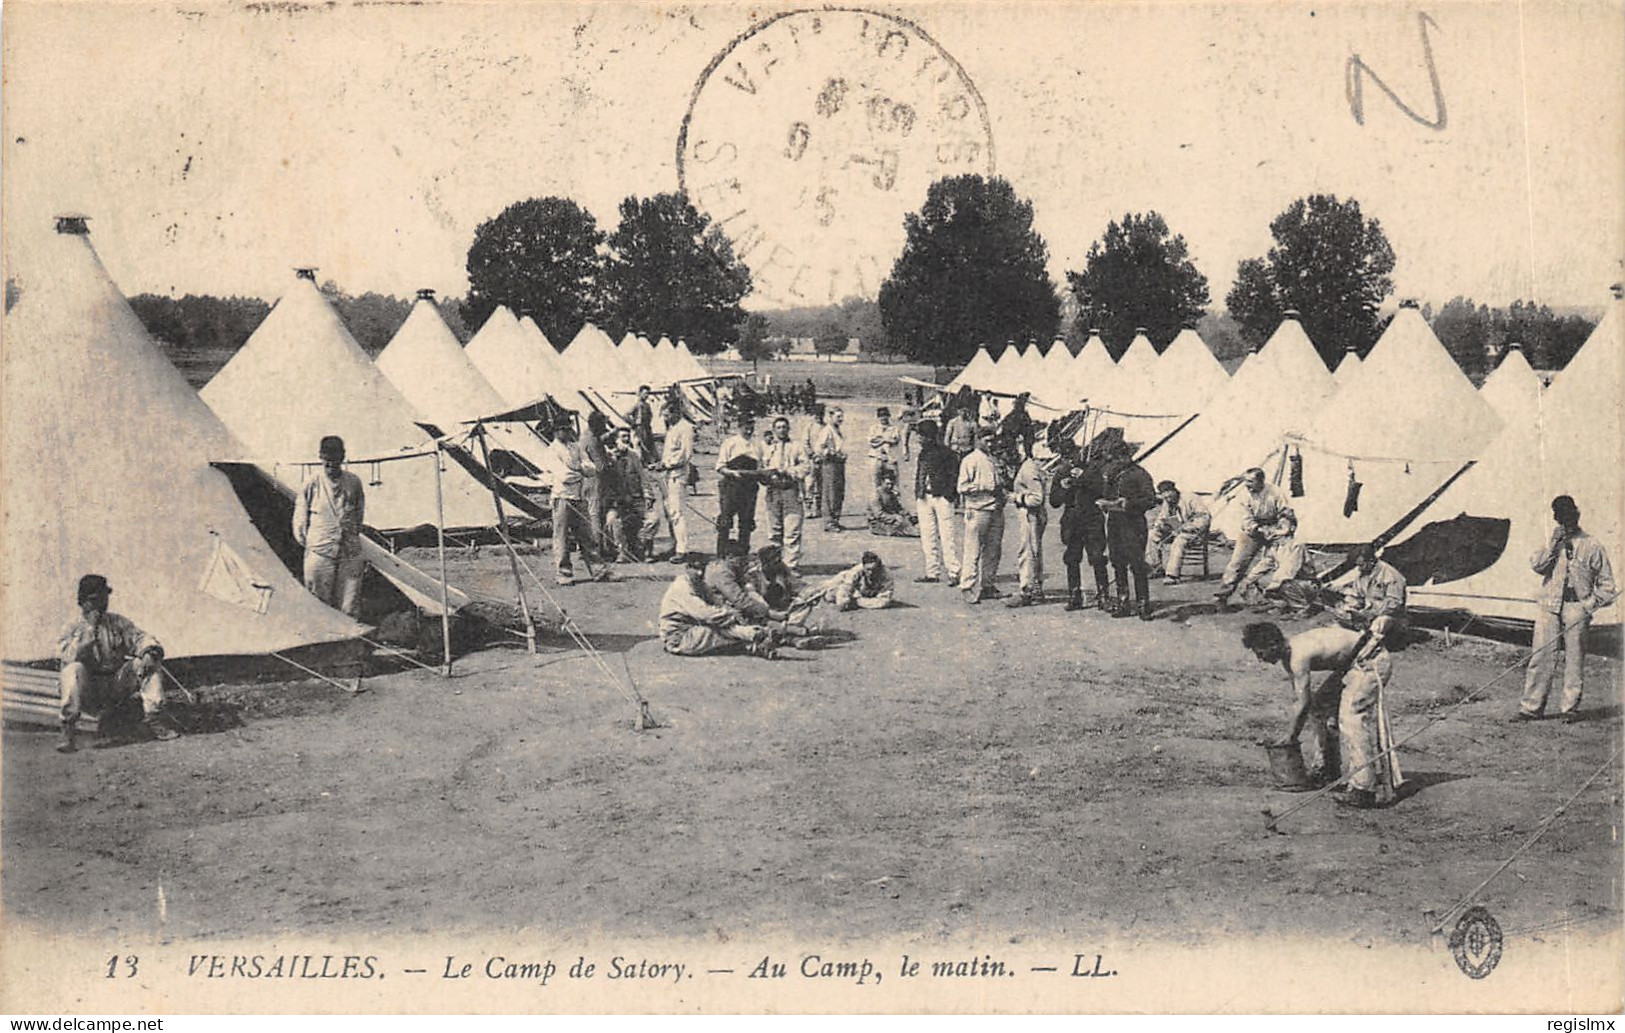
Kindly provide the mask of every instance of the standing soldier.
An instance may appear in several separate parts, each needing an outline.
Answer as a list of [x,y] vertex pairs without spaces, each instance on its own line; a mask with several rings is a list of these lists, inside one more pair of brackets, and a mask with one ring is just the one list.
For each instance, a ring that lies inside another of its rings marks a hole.
[[[731,555],[730,542],[737,542],[741,549],[748,553],[755,520],[759,481],[754,479],[761,465],[760,444],[754,439],[755,423],[753,416],[741,415],[735,432],[721,443],[715,467],[718,476],[717,557]],[[738,532],[734,537],[735,524]]]
[[[1098,504],[1106,516],[1108,547],[1117,585],[1117,599],[1112,613],[1113,617],[1127,617],[1137,612],[1141,620],[1150,620],[1149,575],[1146,559],[1148,532],[1146,514],[1157,505],[1157,497],[1153,483],[1147,471],[1134,460],[1132,446],[1120,441],[1104,472],[1105,498]],[[1131,603],[1129,592],[1131,582],[1135,600]]]
[[1580,512],[1573,498],[1562,494],[1552,500],[1551,509],[1555,525],[1548,543],[1531,557],[1531,567],[1542,579],[1537,595],[1535,624],[1524,692],[1515,721],[1535,721],[1543,716],[1556,664],[1554,646],[1561,637],[1565,654],[1561,712],[1567,722],[1577,721],[1582,695],[1586,632],[1593,614],[1618,598],[1607,551],[1580,526]]
[[1011,497],[1021,518],[1021,536],[1018,557],[1019,592],[1005,604],[1012,608],[1042,603],[1044,599],[1043,537],[1047,524],[1047,486],[1041,465],[1029,451],[1015,475]]
[[790,426],[788,418],[782,415],[773,419],[770,438],[763,446],[763,464],[766,474],[765,506],[768,520],[769,541],[781,548],[784,563],[792,573],[799,571],[804,520],[804,510],[801,496],[802,486],[808,475],[810,465],[806,450],[801,444],[790,439]]
[[964,551],[962,556],[960,586],[966,603],[974,605],[986,599],[999,598],[995,583],[1001,555],[1006,490],[996,463],[991,454],[996,433],[992,426],[979,429],[974,449],[961,461],[956,489],[965,511]]
[[669,399],[663,411],[663,417],[667,428],[663,444],[659,468],[664,477],[664,493],[666,500],[666,513],[674,539],[673,563],[684,563],[689,549],[686,519],[683,512],[684,493],[694,446],[694,427],[684,416],[680,405]]
[[825,425],[818,434],[815,448],[820,467],[825,526],[826,531],[841,531],[840,518],[844,503],[847,454],[842,426],[844,414],[840,407],[830,407],[827,411]]
[[1103,464],[1086,452],[1080,451],[1054,480],[1050,490],[1050,505],[1061,510],[1060,534],[1064,549],[1062,557],[1068,584],[1067,611],[1081,610],[1084,605],[1081,578],[1081,561],[1086,554],[1094,575],[1096,605],[1104,610],[1110,608],[1109,581],[1105,517],[1096,504],[1104,496]]
[[360,587],[364,566],[360,535],[364,520],[365,492],[359,477],[343,469],[346,453],[344,441],[335,435],[321,438],[318,452],[323,468],[303,484],[297,498],[291,527],[296,540],[304,549],[304,582],[307,589],[322,601],[354,618],[360,614]]

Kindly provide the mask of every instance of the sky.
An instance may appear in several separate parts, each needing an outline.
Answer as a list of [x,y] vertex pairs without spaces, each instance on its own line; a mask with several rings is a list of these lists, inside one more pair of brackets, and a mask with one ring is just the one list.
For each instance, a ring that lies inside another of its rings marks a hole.
[[[10,2],[5,5],[5,227],[12,238],[64,209],[88,213],[99,254],[124,292],[281,294],[295,265],[315,265],[350,292],[465,291],[464,254],[478,225],[518,199],[555,194],[574,198],[612,230],[619,200],[678,188],[678,134],[693,107],[684,171],[693,196],[741,242],[777,302],[807,304],[874,288],[902,244],[902,220],[938,171],[996,171],[1032,203],[1058,285],[1114,217],[1155,208],[1184,238],[1220,306],[1239,262],[1269,249],[1268,222],[1295,198],[1317,191],[1355,198],[1382,224],[1397,253],[1396,297],[1598,306],[1625,272],[1625,7],[1616,3],[1054,3],[873,6],[869,14],[764,6],[522,3],[390,4]],[[1363,75],[1363,125],[1350,110],[1348,64],[1355,54],[1411,113]]]

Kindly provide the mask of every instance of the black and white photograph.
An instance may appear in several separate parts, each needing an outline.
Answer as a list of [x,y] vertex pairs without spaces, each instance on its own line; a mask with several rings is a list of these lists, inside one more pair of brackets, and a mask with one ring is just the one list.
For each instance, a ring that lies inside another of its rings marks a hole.
[[1625,6],[1620,0],[924,2],[868,5],[404,0],[7,0],[3,36],[0,388],[0,1012],[21,1016],[719,1014],[1617,1015],[1623,1007],[1621,692],[1625,495]]

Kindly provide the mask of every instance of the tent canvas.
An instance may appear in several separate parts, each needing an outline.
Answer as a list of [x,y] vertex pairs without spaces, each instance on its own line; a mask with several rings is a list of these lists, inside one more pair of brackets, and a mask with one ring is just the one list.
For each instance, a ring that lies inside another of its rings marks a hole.
[[1144,461],[1148,471],[1158,480],[1171,479],[1187,491],[1203,493],[1215,491],[1221,483],[1281,451],[1284,434],[1304,428],[1334,392],[1333,379],[1297,319],[1287,317],[1261,349],[1245,363],[1194,421]]
[[[390,530],[437,523],[435,457],[418,455],[434,445],[416,424],[420,415],[361,350],[311,279],[300,275],[245,344],[201,391],[201,397],[273,475],[296,491],[310,474],[318,440],[332,433],[344,438],[350,460],[367,484],[367,525]],[[484,527],[496,524],[495,508],[487,491],[462,470],[447,467],[443,480],[445,527]]]
[[[1386,532],[1482,451],[1502,425],[1431,331],[1417,308],[1402,307],[1364,360],[1359,376],[1340,388],[1300,434],[1288,438],[1300,463],[1303,494],[1293,500],[1301,541],[1324,544],[1351,544],[1372,540]],[[1359,485],[1356,499],[1350,482]]]
[[[1492,565],[1465,578],[1411,587],[1413,603],[1445,609],[1462,608],[1486,617],[1532,620],[1539,579],[1530,568],[1529,557],[1549,539],[1551,528],[1550,501],[1560,493],[1574,497],[1582,513],[1582,526],[1607,548],[1617,581],[1622,573],[1621,469],[1625,469],[1625,441],[1619,401],[1625,388],[1625,314],[1616,300],[1584,345],[1546,391],[1536,419],[1509,425],[1483,452],[1474,468],[1453,485],[1412,526],[1418,536],[1433,525],[1464,516],[1510,520],[1506,549]],[[1618,603],[1595,618],[1598,623],[1619,623],[1622,613]]]
[[[308,594],[265,543],[223,474],[209,466],[210,459],[241,456],[245,450],[163,356],[105,271],[86,236],[74,233],[32,235],[8,224],[7,280],[14,303],[4,318],[3,459],[12,490],[5,493],[2,528],[4,574],[0,602],[0,657],[21,662],[55,658],[59,631],[76,613],[74,587],[83,573],[102,573],[114,587],[113,608],[161,639],[170,657],[260,654],[356,638],[366,629]],[[228,564],[226,584],[243,590],[221,593],[219,562]]]
[[[399,330],[375,362],[380,370],[444,435],[458,432],[462,424],[499,413],[511,407],[476,368],[429,298],[420,298]],[[540,468],[546,459],[545,443],[525,426],[505,423],[489,425],[490,447],[519,455],[533,468]]]
[[1178,334],[1158,360],[1152,378],[1158,403],[1167,411],[1193,413],[1201,410],[1225,388],[1230,377],[1194,328],[1186,328]]
[[1521,348],[1513,346],[1479,389],[1479,395],[1501,419],[1505,427],[1517,426],[1532,422],[1538,418],[1542,402],[1543,383],[1530,366]]

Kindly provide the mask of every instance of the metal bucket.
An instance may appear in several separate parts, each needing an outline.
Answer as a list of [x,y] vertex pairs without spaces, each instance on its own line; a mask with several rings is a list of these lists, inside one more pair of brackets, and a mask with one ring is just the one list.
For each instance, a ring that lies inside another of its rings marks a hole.
[[1314,788],[1306,769],[1300,744],[1294,742],[1287,744],[1269,744],[1265,746],[1271,772],[1276,788],[1286,791],[1302,791]]

